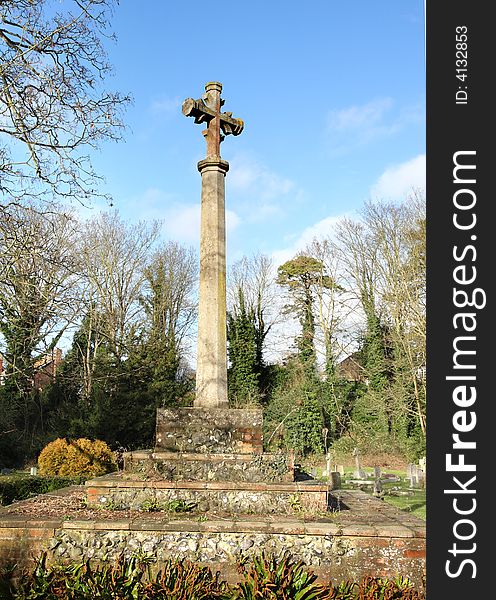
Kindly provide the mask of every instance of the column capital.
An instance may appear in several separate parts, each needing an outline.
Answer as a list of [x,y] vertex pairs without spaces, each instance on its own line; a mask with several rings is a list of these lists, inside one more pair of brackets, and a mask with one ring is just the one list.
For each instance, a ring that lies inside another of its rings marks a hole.
[[228,161],[224,160],[219,157],[209,157],[198,162],[197,168],[201,174],[205,171],[220,171],[225,175],[229,169],[229,165]]

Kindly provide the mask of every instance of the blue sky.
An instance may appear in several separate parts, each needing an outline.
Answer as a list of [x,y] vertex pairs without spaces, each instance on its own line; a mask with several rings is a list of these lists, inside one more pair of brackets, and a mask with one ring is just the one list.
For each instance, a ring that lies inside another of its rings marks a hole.
[[112,20],[118,43],[109,45],[109,57],[116,70],[108,86],[133,95],[134,103],[126,113],[125,143],[104,145],[94,159],[95,168],[106,177],[105,191],[111,193],[121,214],[129,220],[156,218],[164,220],[163,237],[197,247],[199,235],[200,176],[195,165],[206,153],[201,127],[181,114],[181,103],[187,97],[200,98],[208,81],[222,81],[225,109],[245,121],[245,129],[239,137],[228,136],[221,146],[222,157],[232,166],[226,178],[226,197],[229,262],[258,250],[274,256],[276,262],[288,258],[315,234],[325,235],[336,218],[359,209],[368,198],[401,199],[412,186],[425,187],[425,81],[423,0],[317,0],[306,3],[292,1],[211,3],[207,1],[122,0]]

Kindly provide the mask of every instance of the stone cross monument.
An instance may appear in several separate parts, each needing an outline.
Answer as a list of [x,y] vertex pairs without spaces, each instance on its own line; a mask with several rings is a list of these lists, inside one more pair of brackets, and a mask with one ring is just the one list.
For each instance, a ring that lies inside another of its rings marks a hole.
[[182,111],[184,115],[194,117],[196,123],[206,123],[206,128],[203,132],[207,146],[206,158],[199,162],[198,166],[202,179],[201,211],[200,260],[200,277],[197,362],[195,407],[218,408],[228,407],[227,388],[227,371],[226,294],[226,250],[225,227],[225,176],[229,168],[229,163],[220,157],[220,145],[226,134],[238,135],[242,132],[244,125],[242,120],[233,118],[231,112],[221,112],[224,101],[221,97],[222,85],[217,82],[210,82],[205,85],[205,93],[201,99],[195,100],[189,97],[183,102]]

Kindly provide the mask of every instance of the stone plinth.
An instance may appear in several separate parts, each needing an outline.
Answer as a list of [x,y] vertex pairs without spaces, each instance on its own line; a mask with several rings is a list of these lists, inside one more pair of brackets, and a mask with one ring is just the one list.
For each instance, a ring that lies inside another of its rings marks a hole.
[[124,453],[124,469],[126,473],[131,473],[148,480],[189,481],[201,480],[206,481],[250,482],[254,483],[262,481],[275,483],[290,482],[294,481],[294,454],[217,454],[175,453],[156,451],[136,451]]
[[204,454],[257,454],[263,452],[262,439],[262,411],[257,409],[236,409],[222,408],[212,409],[194,408],[157,409],[156,451]]
[[178,500],[194,504],[194,508],[201,513],[214,512],[237,514],[294,514],[301,510],[324,512],[328,510],[328,486],[299,483],[276,484],[272,483],[177,481],[138,481],[123,477],[121,472],[93,479],[86,482],[88,506],[96,508],[110,506],[115,510],[145,510],[152,506],[166,511],[171,502]]

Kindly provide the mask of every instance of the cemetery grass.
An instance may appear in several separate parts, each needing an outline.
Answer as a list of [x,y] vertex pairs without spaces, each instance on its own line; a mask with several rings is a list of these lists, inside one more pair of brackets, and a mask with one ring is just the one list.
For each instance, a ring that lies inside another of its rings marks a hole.
[[[401,481],[383,482],[384,494],[382,498],[385,502],[426,521],[426,489],[411,489],[406,474],[406,470],[399,459],[394,458],[389,460],[384,460],[385,464],[390,464],[396,468],[382,468],[383,474],[395,475]],[[302,470],[308,474],[324,482],[328,479],[322,474],[326,467],[325,460],[321,457],[311,457],[302,464]],[[351,483],[355,469],[351,459],[349,463],[344,465],[344,474],[341,487],[345,489],[359,489],[372,495],[373,485],[365,483],[361,485]],[[373,481],[373,468],[363,467],[369,481]],[[372,464],[378,461],[363,459],[364,464]]]

